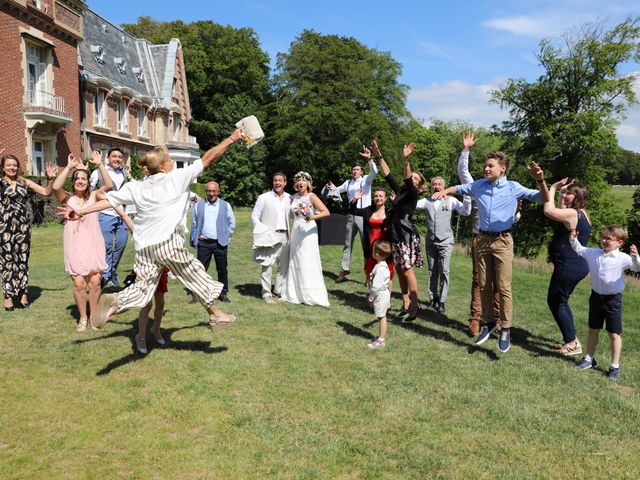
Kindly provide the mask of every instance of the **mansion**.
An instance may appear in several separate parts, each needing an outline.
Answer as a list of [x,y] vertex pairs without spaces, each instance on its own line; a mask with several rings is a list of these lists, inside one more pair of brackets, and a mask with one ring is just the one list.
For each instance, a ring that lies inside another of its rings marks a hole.
[[92,150],[101,150],[105,156],[108,149],[116,146],[124,150],[126,163],[133,154],[139,155],[160,144],[166,146],[179,167],[200,157],[198,142],[187,132],[191,116],[181,43],[177,38],[164,45],[155,45],[143,39],[135,38],[89,9],[83,0],[0,0],[0,38],[4,46],[0,55],[4,67],[0,75],[0,100],[4,114],[0,118],[0,148],[18,157],[25,175],[43,176],[45,161],[65,165],[68,153],[80,154],[85,159]]

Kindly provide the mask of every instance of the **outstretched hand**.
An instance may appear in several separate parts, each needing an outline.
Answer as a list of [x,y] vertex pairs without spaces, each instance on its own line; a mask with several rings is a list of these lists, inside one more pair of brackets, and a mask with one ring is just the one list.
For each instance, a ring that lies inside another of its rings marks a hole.
[[78,211],[66,204],[59,207],[58,208],[57,216],[64,218],[65,220],[72,221],[79,220],[80,216]]
[[638,256],[638,250],[635,244],[632,244],[630,247],[630,252],[632,256]]
[[46,163],[45,168],[46,178],[50,179],[57,175],[58,171],[58,167],[56,164],[50,163]]
[[414,151],[416,147],[415,143],[411,143],[409,144],[404,146],[403,151],[403,155],[405,159],[409,157]]
[[363,151],[359,152],[359,155],[368,160],[372,159],[371,158],[371,151],[364,145],[362,146],[362,150]]
[[570,232],[570,238],[577,238],[579,233],[576,229],[572,229]]
[[569,177],[566,177],[558,181],[551,185],[551,188],[554,189],[559,189],[562,191],[563,187],[564,189],[569,179]]
[[101,152],[96,150],[91,152],[89,162],[94,165],[99,167],[102,163],[102,154]]
[[382,154],[379,147],[376,139],[372,139],[371,146],[371,150],[373,153],[377,158],[382,158]]
[[230,136],[231,139],[234,143],[244,139],[244,132],[242,128],[237,128]]
[[475,145],[475,141],[473,132],[466,132],[463,136],[463,148],[464,150],[468,150],[473,146]]
[[434,200],[438,200],[446,198],[447,195],[446,195],[444,191],[440,191],[438,192],[434,192],[432,196],[433,201]]
[[534,161],[531,161],[530,165],[528,167],[528,172],[531,177],[536,181],[540,181],[544,180],[544,172],[540,166]]
[[364,188],[360,188],[358,189],[357,189],[354,195],[354,201],[360,200],[363,196]]

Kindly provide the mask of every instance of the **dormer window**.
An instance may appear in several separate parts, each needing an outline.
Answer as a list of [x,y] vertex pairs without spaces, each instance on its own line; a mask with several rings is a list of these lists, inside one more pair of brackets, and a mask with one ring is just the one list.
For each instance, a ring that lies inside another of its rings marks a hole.
[[120,57],[114,57],[114,62],[116,66],[121,74],[125,74],[126,72],[126,60]]
[[90,48],[91,53],[93,54],[96,61],[101,64],[104,64],[104,47],[97,45],[91,45]]
[[141,83],[145,82],[144,81],[144,72],[143,72],[141,67],[134,67],[133,66],[132,71],[136,77],[137,81]]

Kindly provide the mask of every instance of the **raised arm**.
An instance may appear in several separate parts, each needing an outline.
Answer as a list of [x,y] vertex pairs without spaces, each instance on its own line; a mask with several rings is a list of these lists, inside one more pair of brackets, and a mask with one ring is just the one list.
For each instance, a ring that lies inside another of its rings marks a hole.
[[544,178],[544,173],[541,167],[533,160],[528,167],[528,171],[530,175],[536,182],[538,189],[540,193],[541,201],[545,203],[549,201],[549,192],[546,184]]
[[47,183],[45,187],[25,178],[25,183],[27,187],[36,193],[43,196],[47,197],[51,195],[53,187],[52,177],[56,175],[57,171],[57,166],[51,163],[47,163],[45,169]]
[[67,164],[62,170],[57,177],[53,183],[52,188],[55,196],[57,200],[61,203],[65,203],[70,195],[68,191],[67,193],[63,188],[65,182],[71,169],[76,168],[79,162],[73,154],[69,154],[67,160]]
[[100,151],[92,151],[90,157],[90,163],[96,166],[103,181],[103,186],[99,189],[105,192],[107,192],[113,189],[113,182],[111,178],[106,169],[102,160],[102,156]]
[[411,177],[412,171],[409,162],[409,157],[414,151],[416,146],[414,142],[404,146],[403,151],[403,176],[405,179]]
[[243,139],[242,135],[243,133],[242,129],[238,128],[232,134],[217,145],[208,150],[202,157],[203,169],[205,169],[216,162],[227,150],[230,146],[239,141]]
[[563,223],[567,228],[572,229],[576,227],[578,219],[578,215],[574,209],[569,209],[565,206],[562,198],[558,198],[558,206],[554,205],[554,200],[558,189],[562,190],[567,185],[568,177],[552,184],[549,190],[549,198],[544,205],[544,213],[546,217],[554,221]]
[[470,173],[469,168],[469,159],[470,149],[475,143],[474,136],[472,132],[468,132],[463,135],[463,148],[460,154],[457,167],[458,169],[458,175],[462,184],[472,183],[474,180]]
[[456,186],[450,186],[444,190],[437,192],[433,193],[432,198],[432,199],[437,200],[446,198],[449,195],[456,193]]
[[376,157],[381,169],[384,177],[386,177],[390,172],[388,165],[384,159],[382,155],[381,151],[377,143],[376,139],[373,139],[371,145],[371,150]]

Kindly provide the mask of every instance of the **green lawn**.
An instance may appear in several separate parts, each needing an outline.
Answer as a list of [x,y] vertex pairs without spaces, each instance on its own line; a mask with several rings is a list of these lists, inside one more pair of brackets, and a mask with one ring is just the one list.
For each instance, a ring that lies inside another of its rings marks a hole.
[[626,214],[627,210],[631,209],[633,202],[632,198],[637,188],[636,186],[616,185],[611,188],[612,195],[615,202],[619,209]]
[[[325,478],[466,478],[638,478],[640,431],[640,326],[640,286],[630,284],[625,294],[625,330],[620,384],[612,384],[603,376],[608,366],[608,342],[604,336],[598,350],[599,367],[594,371],[578,372],[573,367],[575,359],[558,358],[551,349],[561,338],[544,300],[550,272],[538,264],[518,263],[514,271],[515,325],[511,352],[499,354],[495,338],[476,349],[466,330],[471,265],[464,254],[454,255],[448,320],[425,310],[414,324],[390,325],[386,348],[374,351],[366,348],[367,338],[377,330],[365,299],[362,281],[355,272],[340,286],[332,283],[339,268],[341,247],[321,247],[331,305],[329,309],[284,304],[266,305],[259,298],[259,267],[252,262],[249,211],[237,211],[239,226],[230,248],[231,311],[240,317],[236,325],[211,333],[202,307],[191,305],[179,284],[170,281],[164,324],[168,345],[157,349],[150,338],[147,357],[134,353],[136,310],[119,315],[99,332],[74,333],[72,286],[63,268],[60,226],[34,229],[31,264],[32,309],[0,315],[0,475],[1,479],[88,478],[178,478],[182,479]],[[572,301],[580,339],[586,343],[586,321],[589,286],[586,280],[578,287]],[[130,247],[122,263],[120,279],[133,260]],[[426,270],[419,271],[420,290],[425,297]],[[397,313],[399,295],[394,292],[393,305]]]

